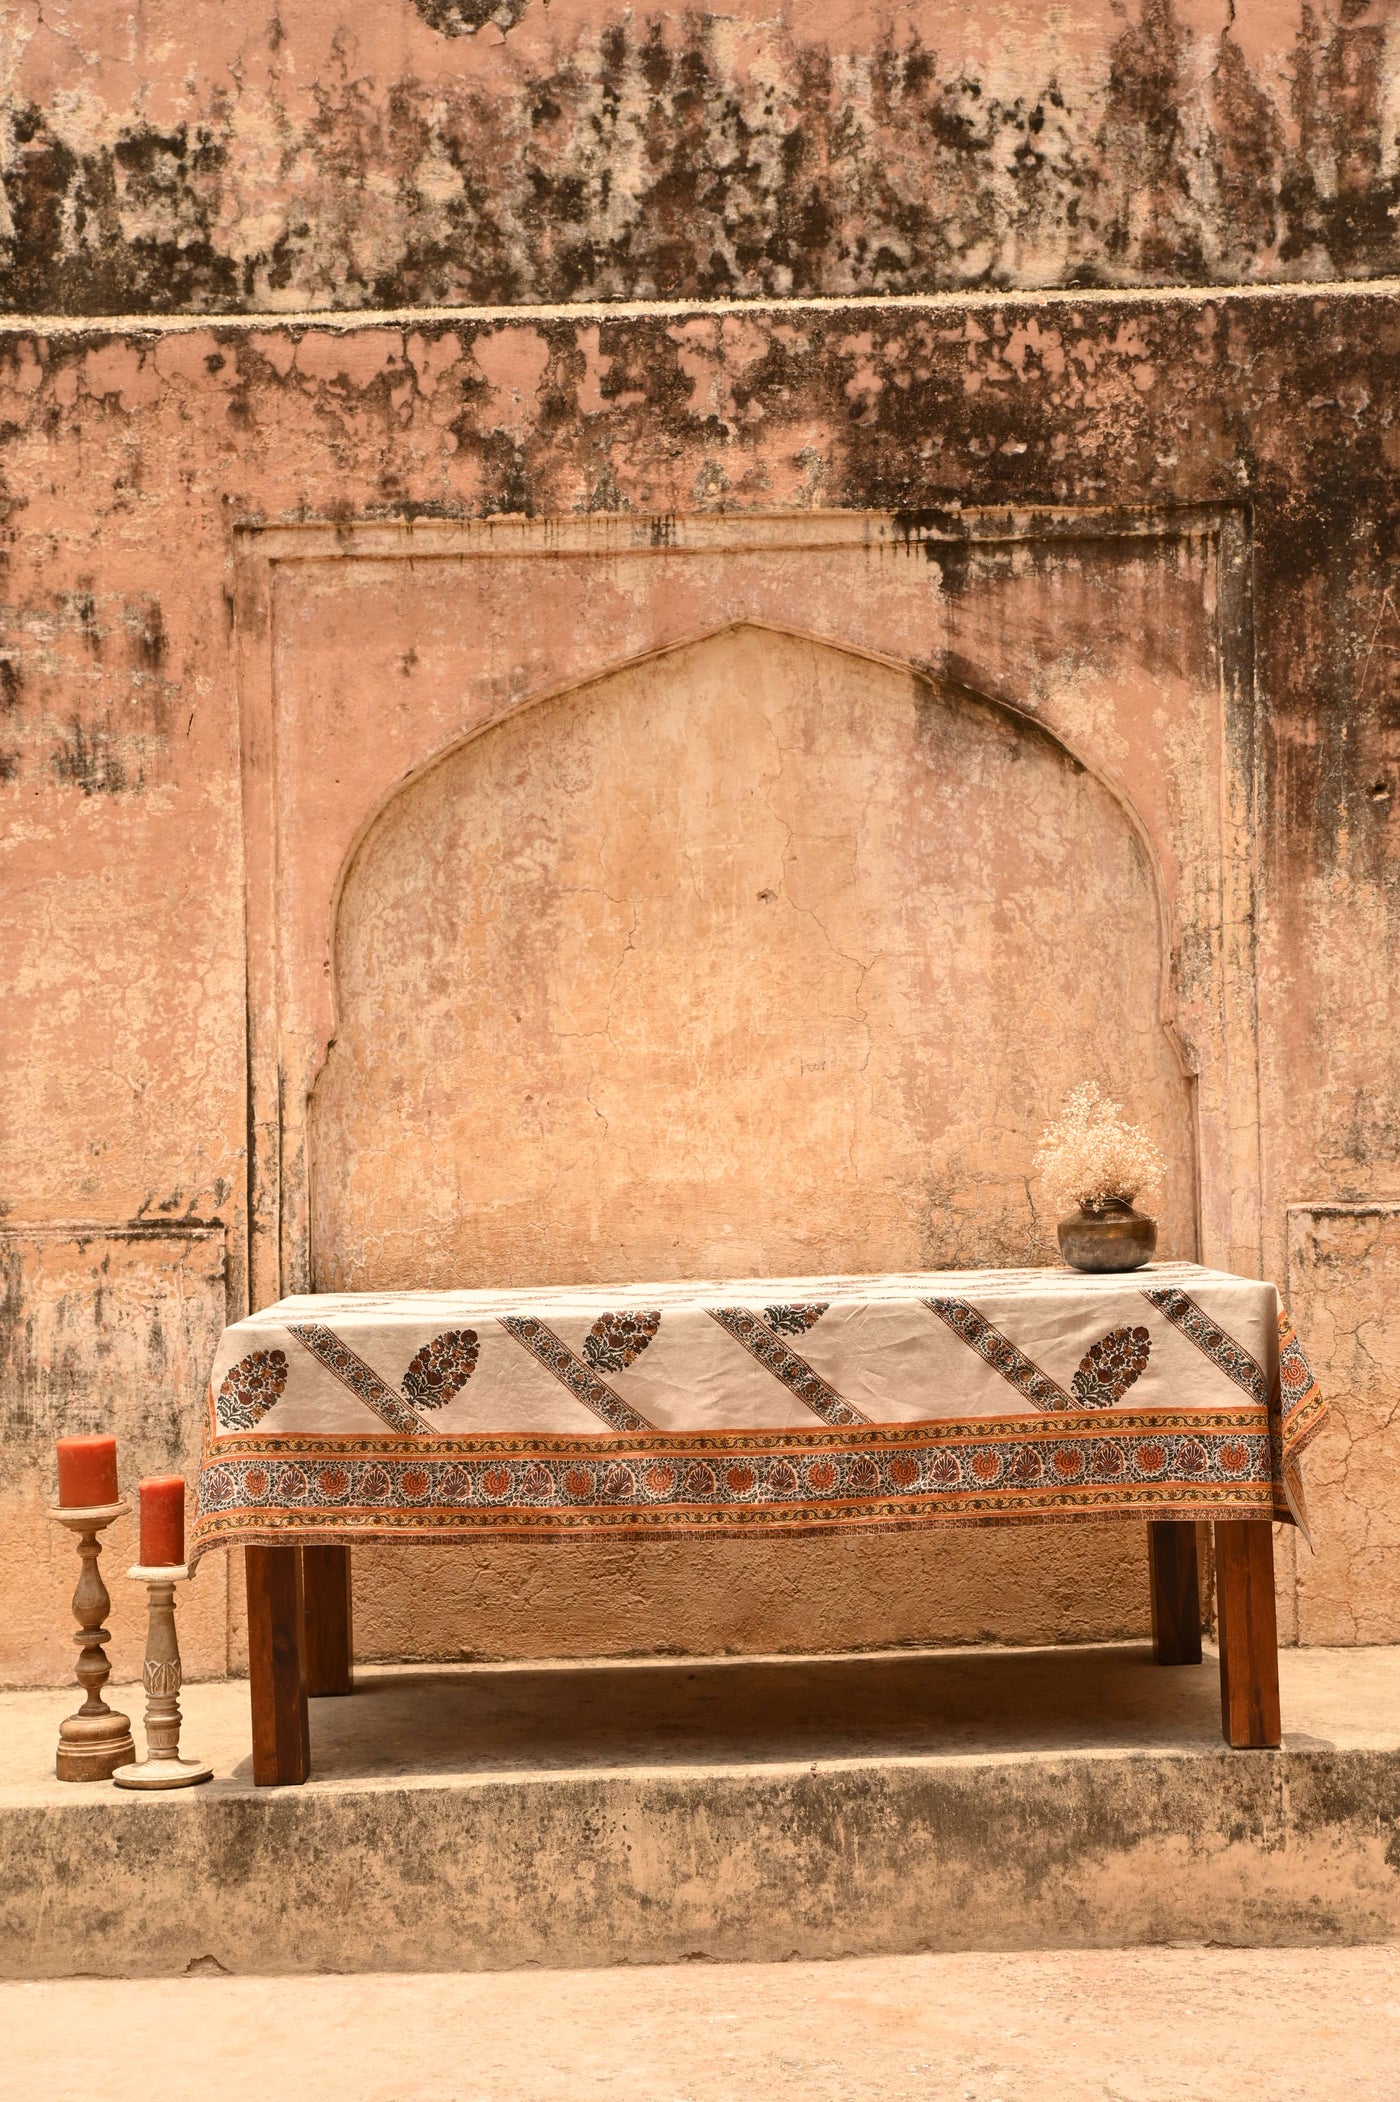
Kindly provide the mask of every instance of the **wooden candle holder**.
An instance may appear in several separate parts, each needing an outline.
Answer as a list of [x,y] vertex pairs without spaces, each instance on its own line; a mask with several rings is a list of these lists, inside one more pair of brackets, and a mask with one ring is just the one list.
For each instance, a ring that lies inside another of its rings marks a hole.
[[71,1606],[80,1630],[73,1638],[80,1650],[75,1674],[86,1696],[82,1707],[61,1723],[54,1770],[60,1780],[81,1782],[105,1780],[136,1755],[128,1717],[109,1708],[100,1694],[111,1673],[104,1646],[112,1639],[104,1622],[112,1602],[96,1566],[102,1549],[97,1535],[130,1508],[121,1500],[112,1504],[92,1507],[51,1507],[48,1515],[77,1535],[82,1568]]
[[178,1698],[182,1682],[182,1669],[175,1620],[175,1585],[190,1578],[187,1564],[164,1567],[133,1566],[127,1573],[132,1580],[146,1583],[148,1594],[148,1631],[143,1680],[147,1703],[143,1720],[148,1750],[144,1761],[134,1762],[120,1766],[110,1775],[117,1786],[147,1790],[169,1790],[211,1780],[214,1772],[208,1764],[180,1757],[179,1742],[182,1718]]

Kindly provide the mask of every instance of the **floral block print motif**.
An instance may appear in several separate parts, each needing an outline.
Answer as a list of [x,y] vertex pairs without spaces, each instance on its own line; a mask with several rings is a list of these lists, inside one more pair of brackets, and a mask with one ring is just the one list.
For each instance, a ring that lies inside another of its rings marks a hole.
[[1115,1407],[1148,1366],[1151,1336],[1144,1326],[1114,1328],[1091,1346],[1073,1377],[1072,1384],[1075,1397],[1085,1408]]
[[659,1331],[661,1316],[657,1311],[605,1312],[594,1324],[583,1344],[583,1355],[589,1365],[597,1372],[614,1373],[629,1369]]
[[288,1362],[285,1352],[274,1349],[250,1353],[230,1368],[220,1386],[216,1400],[217,1417],[221,1427],[230,1430],[251,1430],[280,1398],[287,1380]]
[[776,1304],[765,1307],[764,1315],[769,1327],[779,1334],[796,1336],[808,1332],[827,1310],[829,1302],[811,1302],[796,1304]]
[[476,1331],[467,1329],[440,1333],[418,1350],[407,1369],[402,1384],[403,1397],[413,1408],[440,1409],[455,1397],[475,1370],[479,1354],[479,1343]]
[[242,1530],[294,1524],[310,1538],[319,1530],[427,1540],[446,1535],[575,1537],[591,1531],[657,1538],[669,1533],[827,1530],[838,1525],[881,1527],[1127,1516],[1286,1517],[1287,1509],[1275,1491],[1270,1433],[1247,1403],[1215,1411],[1124,1412],[1097,1427],[1066,1432],[1051,1414],[899,1428],[795,1429],[759,1434],[647,1435],[599,1453],[589,1440],[552,1438],[482,1441],[500,1449],[417,1454],[406,1448],[382,1459],[292,1462],[277,1453],[232,1456],[206,1464],[201,1479],[198,1537],[201,1549]]

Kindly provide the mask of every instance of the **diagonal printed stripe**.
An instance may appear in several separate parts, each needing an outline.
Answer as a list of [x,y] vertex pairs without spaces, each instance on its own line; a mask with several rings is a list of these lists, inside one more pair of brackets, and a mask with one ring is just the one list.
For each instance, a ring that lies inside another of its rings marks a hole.
[[426,1435],[430,1428],[389,1385],[352,1349],[322,1323],[290,1324],[289,1332],[328,1370],[390,1427],[398,1432],[413,1435]]
[[838,1425],[867,1423],[871,1420],[820,1377],[813,1368],[752,1312],[742,1307],[706,1308],[711,1318],[767,1368],[789,1391],[828,1424]]
[[1178,1288],[1143,1289],[1142,1296],[1160,1312],[1221,1371],[1266,1409],[1270,1401],[1269,1384],[1265,1374],[1252,1355],[1239,1344],[1186,1293]]
[[532,1316],[505,1315],[497,1317],[501,1325],[578,1400],[618,1431],[631,1432],[656,1428],[637,1412],[543,1322]]
[[954,1298],[929,1298],[922,1303],[949,1326],[958,1336],[1036,1408],[1048,1412],[1068,1410],[1076,1406],[1069,1395],[1039,1366],[965,1301]]

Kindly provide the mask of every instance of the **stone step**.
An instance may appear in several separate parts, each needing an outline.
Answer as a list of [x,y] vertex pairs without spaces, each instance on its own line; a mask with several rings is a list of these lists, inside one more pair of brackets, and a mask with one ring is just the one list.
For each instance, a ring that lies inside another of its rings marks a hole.
[[[52,1743],[65,1700],[52,1692],[0,1694],[0,1972],[15,1977],[242,1972],[465,1970],[1174,1943],[1258,1946],[1400,1939],[1400,1650],[1292,1651],[1282,1657],[1285,1745],[1280,1753],[1230,1753],[1220,1741],[1216,1664],[1159,1670],[1141,1645],[1018,1652],[901,1652],[857,1657],[361,1668],[353,1696],[312,1703],[313,1780],[301,1789],[251,1787],[246,1683],[187,1687],[184,1748],[214,1763],[213,1783],[160,1798],[51,1779]],[[139,1719],[137,1688],[114,1702]]]

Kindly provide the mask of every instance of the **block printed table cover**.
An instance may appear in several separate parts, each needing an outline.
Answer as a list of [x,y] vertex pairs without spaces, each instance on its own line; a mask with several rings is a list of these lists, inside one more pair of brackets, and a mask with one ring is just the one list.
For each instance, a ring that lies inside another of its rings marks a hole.
[[225,1329],[213,1368],[191,1561],[218,1544],[523,1536],[731,1534],[1127,1518],[1304,1520],[1297,1460],[1327,1411],[1272,1285],[1181,1264],[1156,1264],[1129,1275],[1085,1275],[1059,1269],[566,1289],[318,1295],[289,1298]]

